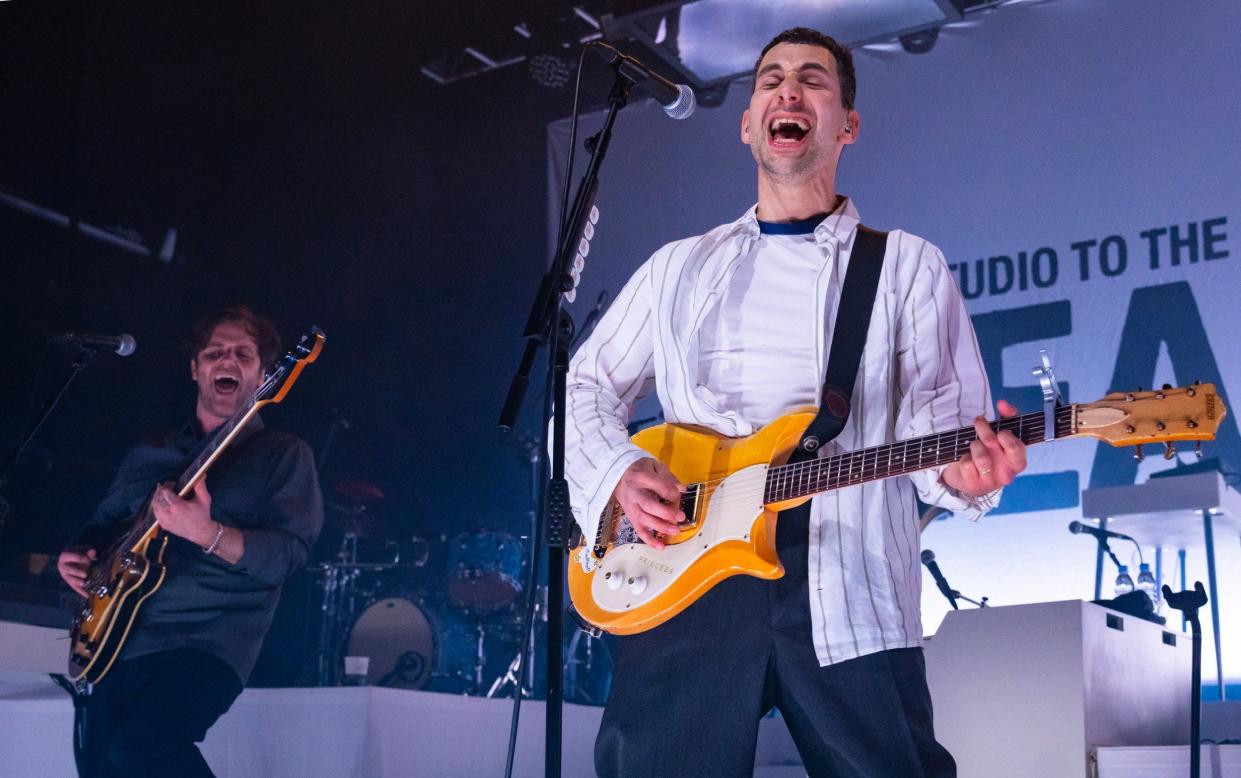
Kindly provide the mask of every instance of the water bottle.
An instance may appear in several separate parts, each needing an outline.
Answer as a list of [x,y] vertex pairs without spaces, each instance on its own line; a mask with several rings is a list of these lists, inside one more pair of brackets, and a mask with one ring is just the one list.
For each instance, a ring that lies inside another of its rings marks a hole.
[[1149,564],[1141,562],[1136,586],[1146,594],[1150,600],[1154,610],[1158,611],[1160,604],[1160,600],[1155,579],[1151,573]]
[[1115,581],[1115,593],[1117,597],[1132,592],[1135,588],[1133,579],[1129,576],[1127,565],[1119,565],[1119,573]]

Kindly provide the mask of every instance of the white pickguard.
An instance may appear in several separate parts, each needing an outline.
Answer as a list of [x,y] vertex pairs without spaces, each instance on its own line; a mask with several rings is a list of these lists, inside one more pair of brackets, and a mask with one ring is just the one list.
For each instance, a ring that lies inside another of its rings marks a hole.
[[726,541],[749,540],[750,530],[764,508],[763,500],[767,469],[765,464],[741,469],[727,477],[709,495],[705,517],[701,520],[698,534],[683,542],[657,550],[641,543],[616,546],[597,565],[592,576],[591,591],[595,604],[606,611],[623,612],[642,606],[660,595],[696,560],[712,548]]

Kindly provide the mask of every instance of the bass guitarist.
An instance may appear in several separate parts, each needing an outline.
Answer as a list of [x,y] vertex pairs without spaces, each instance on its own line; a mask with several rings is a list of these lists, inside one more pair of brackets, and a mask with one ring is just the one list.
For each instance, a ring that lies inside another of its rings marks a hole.
[[[911,234],[893,230],[866,261],[882,263],[865,338],[851,394],[843,393],[849,421],[820,454],[848,451],[975,424],[978,440],[953,464],[832,492],[779,516],[775,542],[786,574],[773,582],[742,575],[726,578],[669,622],[619,640],[611,692],[594,751],[600,776],[751,776],[760,717],[774,706],[781,711],[811,776],[954,776],[954,760],[935,739],[921,646],[919,540],[913,488],[926,501],[976,518],[998,504],[999,490],[1026,466],[1024,445],[1006,429],[998,435],[983,420],[991,404],[984,368],[967,310],[939,249]],[[758,204],[733,222],[662,248],[637,270],[572,361],[568,378],[567,469],[572,508],[589,546],[605,506],[615,497],[643,542],[657,549],[680,530],[682,486],[667,467],[627,440],[629,410],[644,393],[656,392],[668,422],[705,427],[718,436],[743,437],[796,408],[820,405],[830,344],[858,325],[859,311],[837,322],[836,311],[850,307],[841,290],[859,247],[859,215],[853,202],[835,191],[840,152],[860,137],[854,68],[849,50],[817,31],[797,27],[772,39],[758,59],[750,104],[741,117],[741,137],[757,161]],[[1017,409],[1001,401],[1000,413],[1013,416]]]
[[191,461],[210,434],[229,419],[252,397],[281,350],[274,324],[243,306],[230,306],[210,313],[195,325],[188,340],[191,376],[198,388],[195,415],[185,426],[132,447],[96,512],[57,560],[61,576],[83,596],[91,565],[104,554],[107,536],[123,521],[138,514],[148,497],[160,528],[171,536],[164,559],[168,571],[162,584],[144,603],[114,665],[93,688],[85,712],[81,769],[90,778],[110,776],[208,776],[212,774],[196,745],[238,696],[256,660],[287,577],[303,565],[323,523],[322,500],[311,448],[290,434],[264,428],[259,417],[249,423],[186,500],[166,483]]

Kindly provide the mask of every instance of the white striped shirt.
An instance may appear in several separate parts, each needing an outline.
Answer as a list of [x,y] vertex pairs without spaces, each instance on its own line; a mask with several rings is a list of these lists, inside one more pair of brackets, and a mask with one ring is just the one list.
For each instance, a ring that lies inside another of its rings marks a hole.
[[[571,362],[568,378],[566,468],[573,514],[588,539],[595,537],[599,517],[626,467],[649,454],[629,443],[626,427],[631,407],[648,391],[656,391],[667,422],[701,425],[731,437],[751,435],[766,418],[748,419],[736,392],[699,383],[711,370],[702,348],[720,342],[721,302],[754,279],[738,269],[765,270],[755,207],[735,222],[662,247],[635,272]],[[939,250],[920,238],[896,230],[890,234],[848,422],[838,437],[820,450],[820,457],[968,426],[976,415],[993,416],[984,366],[963,300]],[[969,501],[940,483],[941,467],[914,474],[832,491],[813,499],[810,522],[809,591],[816,654],[823,666],[886,649],[921,646],[919,545],[916,504],[907,483],[912,482],[922,500],[975,518],[998,504],[999,492]],[[812,233],[823,263],[814,278],[813,310],[794,313],[777,301],[759,299],[747,318],[800,316],[813,325],[802,329],[813,342],[815,374],[822,381],[835,317],[859,219],[848,199]],[[807,405],[803,391],[791,391],[786,409]],[[788,375],[789,386],[806,384],[804,375]],[[702,336],[706,324],[716,328],[711,339]]]

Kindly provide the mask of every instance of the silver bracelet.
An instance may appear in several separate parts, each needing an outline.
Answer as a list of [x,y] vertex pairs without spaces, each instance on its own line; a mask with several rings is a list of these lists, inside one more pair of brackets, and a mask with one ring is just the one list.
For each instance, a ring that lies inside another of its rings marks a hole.
[[209,555],[214,553],[218,547],[222,538],[225,529],[223,524],[217,521],[218,529],[211,543],[207,546],[203,548],[204,553],[209,554]]

